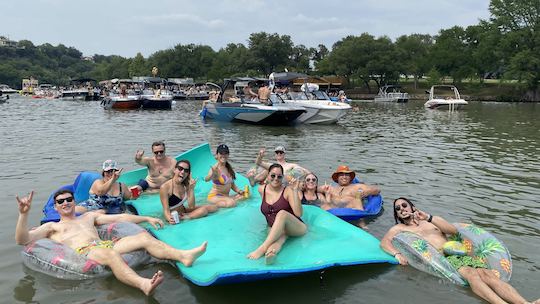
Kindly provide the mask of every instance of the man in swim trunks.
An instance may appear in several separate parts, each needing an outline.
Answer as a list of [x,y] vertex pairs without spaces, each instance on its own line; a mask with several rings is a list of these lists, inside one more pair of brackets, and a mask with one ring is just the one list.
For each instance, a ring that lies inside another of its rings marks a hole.
[[110,268],[117,279],[126,284],[138,288],[147,295],[151,294],[154,290],[164,279],[163,273],[159,271],[154,274],[152,278],[144,278],[140,276],[127,265],[120,255],[141,249],[145,249],[152,256],[159,259],[166,259],[180,262],[189,267],[200,256],[206,251],[207,242],[203,242],[200,246],[189,250],[182,250],[176,249],[154,238],[148,232],[143,232],[133,235],[124,237],[114,242],[100,240],[95,226],[105,224],[122,221],[137,223],[147,222],[157,229],[163,226],[163,222],[159,219],[128,214],[109,215],[93,212],[89,212],[77,217],[75,213],[75,203],[73,193],[68,190],[59,190],[54,194],[55,208],[61,217],[59,222],[49,222],[29,231],[27,226],[28,216],[34,192],[23,198],[16,197],[18,203],[19,213],[15,237],[17,245],[25,245],[43,238],[48,238],[67,246],[95,261]]
[[[302,167],[295,163],[290,163],[286,161],[285,156],[286,152],[284,146],[277,146],[274,150],[276,163],[280,164],[284,170],[285,180],[285,184],[293,178],[295,178],[298,180],[302,180],[309,172],[308,170]],[[261,148],[257,155],[256,161],[256,165],[260,166],[266,170],[263,175],[257,175],[256,180],[254,181],[258,182],[267,179],[268,170],[273,163],[263,161],[265,150],[264,148]]]
[[376,186],[372,186],[360,183],[356,184],[352,184],[352,182],[355,177],[355,171],[350,170],[348,166],[342,165],[337,168],[337,170],[332,175],[332,180],[338,184],[332,187],[328,187],[327,196],[331,204],[332,204],[337,208],[351,208],[360,210],[364,210],[362,199],[370,195],[376,195],[380,193],[380,189]]
[[[401,265],[408,265],[407,259],[392,245],[391,241],[398,233],[406,231],[415,233],[419,235],[434,247],[442,252],[443,245],[447,242],[446,235],[456,234],[457,230],[454,226],[441,217],[428,214],[416,208],[412,202],[406,198],[400,197],[394,201],[393,207],[395,220],[397,225],[393,226],[386,234],[381,241],[380,245],[383,250],[392,255],[398,260]],[[466,263],[461,263],[457,268],[458,272],[467,280],[473,292],[485,300],[491,303],[529,303],[509,284],[500,280],[491,270],[487,269],[481,265],[469,265]],[[532,303],[540,303],[539,299]]]
[[258,93],[258,98],[259,102],[265,105],[271,105],[271,103],[269,99],[271,93],[267,83],[264,83],[262,87],[259,88]]
[[148,174],[146,178],[139,180],[138,185],[142,191],[149,189],[156,190],[154,189],[159,189],[162,184],[173,177],[176,160],[169,156],[165,155],[165,143],[161,141],[157,141],[152,144],[152,151],[155,156],[149,157],[143,157],[145,151],[141,150],[136,150],[135,161],[140,165],[148,167]]

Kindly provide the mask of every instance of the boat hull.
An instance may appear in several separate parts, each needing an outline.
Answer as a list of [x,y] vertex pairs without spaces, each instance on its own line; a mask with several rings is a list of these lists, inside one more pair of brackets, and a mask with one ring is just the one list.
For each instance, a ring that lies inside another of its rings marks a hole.
[[165,109],[170,110],[172,107],[172,98],[162,98],[144,97],[141,99],[142,109]]
[[464,106],[468,104],[468,102],[462,99],[453,99],[449,100],[445,99],[431,99],[433,100],[429,100],[423,105],[427,108],[431,109],[452,110],[456,110],[464,108]]
[[351,110],[351,106],[345,103],[338,102],[322,101],[301,101],[285,100],[285,103],[290,105],[302,107],[307,111],[297,118],[299,123],[310,124],[334,124]]
[[252,124],[269,125],[290,125],[295,123],[298,117],[304,113],[306,109],[297,108],[277,107],[253,105],[237,103],[229,103],[217,104],[211,103],[206,105],[201,114],[203,117],[220,121],[237,122]]
[[141,107],[141,102],[138,97],[129,97],[125,98],[115,97],[109,97],[111,98],[106,98],[102,100],[102,104],[105,109],[120,109],[122,110],[137,109]]

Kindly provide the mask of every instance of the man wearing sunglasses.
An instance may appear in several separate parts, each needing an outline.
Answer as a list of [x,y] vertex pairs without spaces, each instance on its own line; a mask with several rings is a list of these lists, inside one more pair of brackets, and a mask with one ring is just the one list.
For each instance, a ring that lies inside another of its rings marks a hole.
[[121,221],[136,223],[148,222],[156,229],[163,227],[163,223],[160,219],[127,214],[109,215],[93,212],[89,212],[77,217],[75,213],[75,203],[73,193],[68,190],[59,190],[54,194],[55,208],[61,217],[59,222],[49,222],[29,231],[27,226],[28,216],[34,194],[33,190],[28,196],[22,198],[16,197],[18,203],[19,213],[15,238],[18,245],[25,245],[43,238],[48,238],[71,248],[80,254],[103,265],[109,266],[117,279],[128,285],[138,288],[147,295],[151,294],[154,290],[164,279],[163,273],[159,271],[154,274],[152,278],[143,278],[136,273],[126,264],[120,255],[141,249],[145,249],[149,254],[156,258],[177,261],[189,267],[206,251],[207,242],[203,242],[200,246],[189,250],[182,250],[176,249],[154,238],[148,232],[143,232],[113,241],[105,241],[101,240],[95,227],[97,225],[108,224]]
[[[401,265],[407,265],[409,261],[392,244],[392,239],[401,232],[411,232],[419,235],[430,244],[441,252],[443,252],[443,246],[447,241],[446,235],[453,235],[457,233],[457,228],[441,217],[428,214],[416,208],[410,200],[401,196],[393,202],[394,217],[396,224],[386,234],[381,241],[380,245],[383,250],[392,255],[398,260]],[[530,303],[523,298],[512,286],[505,282],[500,280],[492,271],[477,263],[473,265],[469,260],[464,259],[457,266],[452,263],[457,270],[468,282],[473,292],[485,300],[491,303]],[[540,303],[539,299],[532,303]]]
[[[290,163],[286,161],[285,156],[286,152],[284,146],[277,146],[274,150],[276,163],[280,164],[283,167],[286,180],[284,181],[286,185],[292,178],[299,180],[304,178],[309,172],[308,170],[302,167],[295,163]],[[267,171],[273,163],[263,161],[265,151],[262,147],[257,155],[256,161],[256,165],[257,165],[265,169],[265,171],[257,175],[255,179],[256,182],[266,180],[268,171]]]
[[159,188],[165,182],[171,179],[174,174],[174,170],[176,162],[175,159],[165,154],[165,143],[161,141],[153,142],[152,147],[153,157],[143,157],[144,154],[144,150],[136,150],[135,161],[140,165],[148,167],[148,174],[146,178],[139,180],[138,185],[141,191],[145,191],[148,189],[154,190]]

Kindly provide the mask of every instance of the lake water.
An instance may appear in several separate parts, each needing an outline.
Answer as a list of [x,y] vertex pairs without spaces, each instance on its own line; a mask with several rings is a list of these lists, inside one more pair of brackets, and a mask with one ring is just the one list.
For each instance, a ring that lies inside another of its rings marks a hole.
[[32,271],[22,265],[19,246],[14,243],[14,230],[18,213],[14,197],[36,190],[29,223],[37,225],[41,216],[41,207],[51,192],[61,185],[71,183],[79,171],[98,170],[104,159],[114,158],[126,170],[137,168],[133,158],[136,150],[143,147],[149,154],[151,141],[164,140],[171,156],[208,141],[213,147],[224,142],[231,148],[231,161],[236,170],[244,173],[252,166],[255,155],[260,147],[286,146],[288,159],[316,172],[320,179],[330,181],[330,175],[339,164],[348,164],[364,182],[381,186],[388,211],[370,223],[370,232],[379,238],[394,224],[390,204],[398,196],[410,197],[419,207],[454,222],[470,222],[490,230],[511,250],[513,261],[512,283],[528,300],[540,297],[538,286],[540,279],[540,161],[540,104],[514,104],[473,102],[464,110],[456,112],[425,110],[421,101],[413,101],[407,104],[359,103],[360,111],[349,115],[333,126],[266,127],[237,124],[218,124],[212,121],[203,122],[197,114],[202,102],[178,102],[172,111],[105,111],[95,102],[81,102],[57,100],[42,100],[14,97],[9,103],[0,105],[0,134],[1,146],[0,171],[0,202],[4,211],[0,215],[0,303],[115,303],[276,303],[308,302],[313,303],[389,303],[397,300],[401,303],[482,303],[469,289],[454,285],[407,267],[388,265],[370,265],[334,268],[280,279],[211,287],[198,287],[185,280],[175,268],[165,263],[147,265],[137,270],[144,276],[151,276],[158,268],[164,271],[166,280],[150,298],[112,278],[78,282],[58,280]]

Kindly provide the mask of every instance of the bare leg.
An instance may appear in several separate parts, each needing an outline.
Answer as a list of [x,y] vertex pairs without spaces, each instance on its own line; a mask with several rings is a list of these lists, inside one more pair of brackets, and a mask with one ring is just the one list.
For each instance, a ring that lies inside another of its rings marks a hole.
[[495,304],[506,304],[506,302],[502,299],[485,283],[483,281],[478,273],[476,269],[469,267],[461,267],[458,271],[468,282],[471,288],[474,293],[490,303]]
[[266,253],[270,245],[277,241],[282,235],[293,236],[300,236],[305,234],[307,230],[306,225],[294,216],[287,211],[281,210],[276,216],[275,222],[271,228],[265,241],[254,251],[246,256],[250,259],[257,259]]
[[265,262],[268,266],[269,265],[273,264],[277,255],[280,251],[287,238],[287,236],[286,235],[282,235],[279,239],[268,247],[268,249],[265,254]]
[[160,283],[164,280],[163,273],[159,271],[150,279],[144,278],[140,276],[127,265],[119,253],[115,252],[114,250],[102,248],[95,248],[90,251],[88,257],[104,265],[109,266],[117,279],[126,284],[141,289],[146,295],[150,295]]
[[191,266],[195,260],[203,254],[206,250],[207,242],[204,242],[199,246],[189,250],[184,250],[176,249],[154,238],[149,233],[143,232],[136,235],[124,237],[115,243],[113,250],[121,254],[141,249],[145,249],[154,257],[160,259],[167,259],[181,262],[186,266]]
[[509,284],[505,282],[500,280],[491,270],[485,269],[478,269],[477,271],[484,282],[485,283],[502,298],[507,301],[511,303],[526,303],[527,301],[518,293],[516,289]]
[[208,199],[208,202],[212,203],[219,207],[220,208],[231,208],[236,206],[237,205],[237,201],[230,197],[226,196],[215,196],[213,197]]

